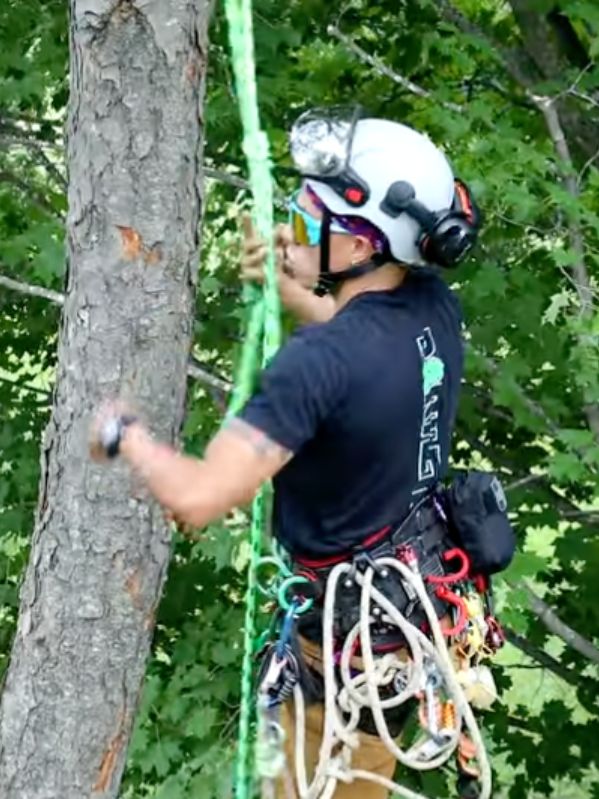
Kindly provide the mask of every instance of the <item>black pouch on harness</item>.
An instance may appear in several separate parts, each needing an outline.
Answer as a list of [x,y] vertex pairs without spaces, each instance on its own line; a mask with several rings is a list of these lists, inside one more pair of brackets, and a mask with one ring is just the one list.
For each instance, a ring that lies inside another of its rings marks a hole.
[[511,561],[515,552],[516,540],[514,531],[507,515],[507,501],[499,479],[492,473],[477,471],[470,471],[457,476],[446,491],[446,508],[453,535],[469,556],[472,574],[490,575],[505,569]]

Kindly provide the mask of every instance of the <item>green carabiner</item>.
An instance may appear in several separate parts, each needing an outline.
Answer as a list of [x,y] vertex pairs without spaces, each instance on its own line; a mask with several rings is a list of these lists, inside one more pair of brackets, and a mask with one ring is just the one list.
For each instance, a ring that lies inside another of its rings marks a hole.
[[[289,588],[295,585],[308,584],[311,582],[307,578],[299,575],[294,575],[283,580],[278,590],[277,595],[278,601],[283,610],[287,611],[291,608],[291,604],[286,595]],[[303,602],[296,611],[296,615],[301,615],[312,608],[314,601],[312,598],[307,598]]]

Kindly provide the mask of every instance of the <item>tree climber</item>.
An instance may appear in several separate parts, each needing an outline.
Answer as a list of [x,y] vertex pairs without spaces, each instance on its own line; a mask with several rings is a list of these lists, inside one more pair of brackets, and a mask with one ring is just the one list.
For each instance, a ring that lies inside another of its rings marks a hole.
[[[117,405],[105,406],[92,428],[95,455],[122,456],[145,481],[154,497],[179,521],[200,529],[252,497],[264,481],[274,478],[273,530],[297,568],[317,581],[324,580],[334,563],[366,556],[392,541],[394,553],[415,542],[423,573],[442,575],[451,570],[443,555],[454,546],[438,486],[446,473],[463,367],[460,307],[435,267],[453,267],[476,242],[479,216],[466,185],[455,179],[445,155],[425,136],[402,124],[336,112],[309,112],[301,116],[291,132],[291,152],[303,182],[290,202],[290,223],[277,233],[278,278],[282,302],[306,324],[290,337],[262,376],[260,389],[237,416],[227,421],[209,444],[203,460],[187,457],[154,440],[143,424]],[[371,719],[363,718],[354,765],[391,779],[396,761],[374,733]],[[317,608],[299,623],[302,654],[313,675],[322,673],[321,610]],[[309,771],[315,767],[323,722],[323,705],[317,701],[308,706],[305,745]],[[246,220],[243,277],[260,280],[266,251]],[[358,780],[337,786],[335,799],[381,799],[389,794],[384,787]],[[398,650],[403,639],[383,624],[373,630],[374,651]],[[423,622],[408,591],[396,584],[391,597],[407,617]],[[489,518],[503,508],[500,487],[485,485],[479,493],[484,494]],[[431,587],[430,595],[439,618],[447,616],[453,599]],[[488,572],[509,560],[509,540]],[[346,623],[356,620],[349,591]],[[395,719],[397,733],[405,720],[405,712]],[[488,497],[496,497],[498,508],[489,508]]]

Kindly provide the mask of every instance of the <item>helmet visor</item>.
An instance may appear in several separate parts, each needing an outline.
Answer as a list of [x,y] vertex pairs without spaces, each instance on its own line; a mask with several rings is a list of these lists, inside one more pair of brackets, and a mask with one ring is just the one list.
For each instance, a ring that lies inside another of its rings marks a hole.
[[355,128],[361,114],[360,108],[334,107],[334,108],[309,110],[300,116],[292,128],[290,138],[291,154],[296,167],[301,174],[324,178],[331,178],[341,175],[348,165]]

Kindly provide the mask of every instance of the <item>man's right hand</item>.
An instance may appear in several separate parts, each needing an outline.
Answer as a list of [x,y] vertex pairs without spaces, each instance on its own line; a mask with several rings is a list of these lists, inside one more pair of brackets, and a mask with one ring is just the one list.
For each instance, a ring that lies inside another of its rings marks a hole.
[[[243,236],[243,243],[241,263],[241,276],[243,280],[248,280],[263,284],[265,277],[265,266],[267,255],[267,249],[266,245],[254,228],[250,215],[246,213],[242,216]],[[293,278],[286,263],[286,250],[291,242],[290,232],[287,225],[281,224],[276,227],[274,240],[275,252],[275,265],[279,283],[286,278]]]
[[[287,249],[293,243],[292,232],[289,225],[279,224],[275,230],[274,242],[276,259],[275,264],[277,281],[282,304],[301,322],[327,322],[334,313],[334,300],[330,297],[318,297],[296,277],[287,257]],[[253,281],[260,284],[264,284],[267,247],[254,228],[250,215],[246,213],[242,218],[243,240],[241,263],[241,280]]]

